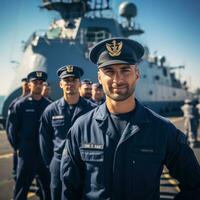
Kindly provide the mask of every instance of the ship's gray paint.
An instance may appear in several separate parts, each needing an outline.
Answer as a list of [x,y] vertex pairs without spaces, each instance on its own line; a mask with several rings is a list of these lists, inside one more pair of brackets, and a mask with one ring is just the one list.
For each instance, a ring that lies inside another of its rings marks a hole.
[[[73,29],[61,24],[65,23],[69,23],[68,19],[64,20],[59,20],[51,24],[50,28],[54,27],[52,30],[56,30],[55,26],[63,31],[64,35],[57,37],[50,37],[51,31],[49,30],[42,35],[40,35],[36,32],[32,34],[32,35],[26,44],[23,56],[19,67],[9,89],[7,98],[5,99],[3,107],[3,117],[6,117],[8,107],[13,99],[20,95],[21,78],[25,78],[30,71],[41,70],[48,73],[48,81],[52,88],[52,99],[57,100],[62,94],[62,90],[58,87],[59,81],[56,72],[60,67],[68,64],[77,65],[83,68],[84,72],[83,78],[88,78],[95,82],[97,81],[97,67],[88,60],[88,56],[89,50],[94,43],[104,38],[102,37],[121,36],[126,36],[123,34],[129,35],[127,31],[130,29],[130,36],[133,32],[134,34],[133,27],[123,27],[116,19],[110,18],[85,16],[87,17],[73,19],[75,27]],[[168,110],[174,110],[178,108],[188,94],[183,88],[173,87],[173,81],[171,77],[169,68],[160,66],[148,60],[148,53],[145,53],[144,61],[139,64],[141,77],[136,89],[136,94],[137,98],[158,112],[164,112]],[[98,34],[93,40],[87,37],[87,33],[91,30],[95,31],[91,34]],[[164,69],[166,71],[166,75],[162,74]],[[103,34],[106,29],[105,35]]]

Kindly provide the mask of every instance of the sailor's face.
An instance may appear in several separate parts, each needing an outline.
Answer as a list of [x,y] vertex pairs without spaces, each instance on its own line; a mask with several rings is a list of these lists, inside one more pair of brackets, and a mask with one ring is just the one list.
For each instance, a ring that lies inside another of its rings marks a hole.
[[37,95],[41,95],[41,94],[43,87],[43,82],[45,81],[41,80],[33,80],[28,83],[28,84],[30,91],[30,93]]
[[103,93],[102,89],[98,88],[99,87],[92,86],[92,97],[94,100],[98,100],[102,98],[103,97]]
[[60,86],[66,94],[74,95],[79,93],[80,81],[80,79],[75,77],[67,77],[63,79],[61,79],[60,84]]
[[51,87],[50,87],[47,85],[43,85],[42,94],[42,96],[47,97],[49,97],[51,93]]
[[80,92],[81,96],[87,98],[85,99],[90,99],[92,96],[92,85],[91,84],[83,83],[80,88]]
[[134,65],[129,65],[120,64],[116,65],[112,65],[102,68],[99,69],[98,74],[98,78],[100,83],[102,84],[105,95],[109,98],[115,101],[123,101],[132,96],[135,90],[136,83],[139,78],[139,72],[138,68]]
[[29,93],[30,90],[29,89],[28,82],[24,81],[22,83],[22,89],[25,93]]

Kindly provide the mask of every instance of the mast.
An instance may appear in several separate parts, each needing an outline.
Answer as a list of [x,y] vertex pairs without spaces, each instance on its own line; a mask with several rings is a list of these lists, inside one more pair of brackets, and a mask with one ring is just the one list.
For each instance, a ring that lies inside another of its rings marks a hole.
[[58,11],[57,12],[60,14],[61,18],[66,19],[75,18],[84,17],[86,13],[93,11],[99,11],[101,12],[105,10],[109,10],[110,8],[110,4],[109,0],[93,0],[95,1],[89,0],[55,0],[57,1],[49,0],[43,0],[43,4],[39,7],[43,9]]

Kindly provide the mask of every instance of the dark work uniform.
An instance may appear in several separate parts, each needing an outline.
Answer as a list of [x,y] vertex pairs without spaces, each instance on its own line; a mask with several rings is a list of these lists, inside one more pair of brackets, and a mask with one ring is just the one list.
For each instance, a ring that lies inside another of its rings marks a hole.
[[187,144],[185,135],[166,119],[156,114],[152,111],[143,106],[138,102],[136,102],[136,109],[125,116],[117,116],[110,114],[106,107],[106,104],[103,104],[79,118],[73,125],[69,131],[67,136],[66,145],[63,151],[61,162],[62,192],[62,200],[68,199],[85,200],[97,200],[101,199],[124,200],[136,199],[137,200],[159,200],[160,177],[165,164],[169,170],[169,173],[180,182],[180,186],[181,192],[177,195],[175,199],[187,200],[191,199],[198,200],[200,195],[200,168],[193,152]]
[[93,99],[90,99],[92,102],[98,105],[100,105],[104,103],[105,102],[105,98],[103,96],[100,101],[97,101]]
[[18,96],[20,97],[15,98],[11,103],[9,106],[8,111],[8,113],[6,121],[6,129],[7,137],[9,142],[15,151],[16,150],[18,149],[15,149],[16,144],[15,146],[14,142],[13,139],[14,139],[11,134],[10,131],[11,126],[12,128],[13,119],[14,121],[13,116],[13,109],[16,102],[21,99],[25,97],[22,96]]
[[81,97],[76,105],[71,106],[64,100],[64,96],[62,98],[49,105],[45,110],[42,116],[40,130],[40,146],[42,154],[43,159],[47,167],[50,168],[51,176],[51,194],[53,200],[57,199],[60,200],[61,198],[61,194],[62,186],[60,178],[60,162],[65,143],[67,133],[69,129],[78,117],[79,117],[94,108],[97,105]]
[[18,160],[17,177],[14,195],[14,200],[22,200],[27,199],[27,193],[32,181],[36,174],[39,175],[40,179],[42,183],[45,195],[45,199],[50,199],[50,195],[49,184],[50,184],[49,175],[42,160],[39,148],[39,126],[41,114],[50,102],[46,99],[42,97],[39,101],[35,100],[29,95],[16,102],[14,106],[13,113],[13,122],[10,127],[10,133],[13,143],[14,148],[19,150]]
[[9,104],[8,113],[6,121],[6,131],[8,140],[14,151],[13,152],[13,169],[12,174],[15,181],[16,181],[17,169],[17,163],[18,159],[17,150],[15,147],[13,139],[11,136],[10,131],[10,126],[12,126],[13,120],[13,108],[16,102],[24,97],[25,96],[20,96],[16,98],[11,102],[10,106]]

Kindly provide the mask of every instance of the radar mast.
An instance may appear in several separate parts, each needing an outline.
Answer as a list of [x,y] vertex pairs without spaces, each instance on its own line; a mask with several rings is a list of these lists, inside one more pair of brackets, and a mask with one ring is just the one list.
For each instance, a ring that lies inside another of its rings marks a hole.
[[136,27],[135,23],[133,23],[133,18],[137,16],[137,8],[135,4],[131,2],[124,2],[120,4],[119,9],[119,14],[120,16],[125,18],[126,19],[126,23],[125,26],[122,27],[122,31],[124,36],[127,37],[131,35],[139,35],[144,33],[144,32],[140,27]]
[[110,9],[110,7],[109,0],[93,0],[95,1],[89,0],[47,0],[43,0],[43,4],[39,7],[41,8],[49,10],[53,10],[59,12],[60,16],[64,19],[75,18],[84,17],[86,13],[90,12],[91,11],[101,11]]

